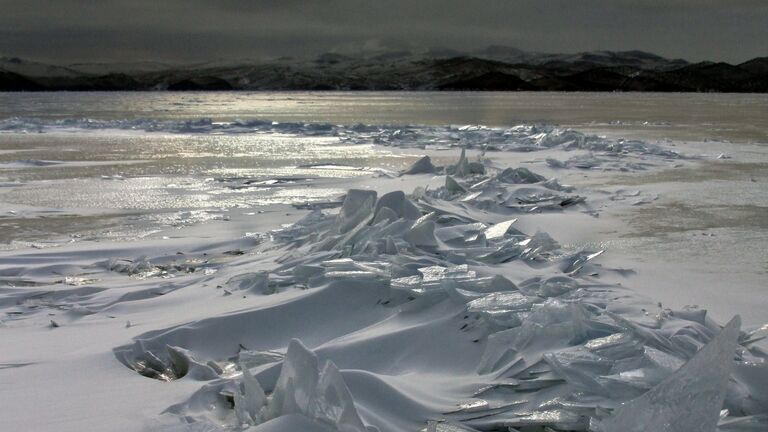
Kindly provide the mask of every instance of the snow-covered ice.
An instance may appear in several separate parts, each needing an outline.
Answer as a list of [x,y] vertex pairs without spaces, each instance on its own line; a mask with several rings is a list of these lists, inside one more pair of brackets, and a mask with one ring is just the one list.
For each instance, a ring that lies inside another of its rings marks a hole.
[[[3,344],[0,395],[8,428],[83,430],[98,424],[113,430],[396,431],[587,431],[660,430],[744,431],[768,429],[768,354],[764,346],[765,328],[740,328],[739,317],[722,326],[700,307],[669,308],[623,285],[632,263],[619,267],[602,262],[611,251],[561,240],[562,235],[599,223],[604,210],[653,200],[653,192],[563,185],[553,176],[560,172],[581,171],[585,176],[661,169],[696,157],[641,141],[603,138],[560,127],[523,125],[508,128],[387,126],[278,123],[265,121],[47,120],[14,118],[0,121],[4,133],[125,130],[182,134],[285,134],[334,138],[351,146],[376,144],[408,152],[429,152],[401,171],[367,171],[365,178],[347,179],[344,193],[300,205],[267,208],[258,231],[250,214],[177,228],[176,236],[132,242],[78,242],[0,252],[0,307],[5,314],[0,331]],[[509,166],[499,152],[530,155],[545,151],[536,166]],[[21,407],[46,406],[40,415],[20,414]],[[246,180],[228,181],[233,190],[251,186]],[[46,383],[41,393],[28,383]]]

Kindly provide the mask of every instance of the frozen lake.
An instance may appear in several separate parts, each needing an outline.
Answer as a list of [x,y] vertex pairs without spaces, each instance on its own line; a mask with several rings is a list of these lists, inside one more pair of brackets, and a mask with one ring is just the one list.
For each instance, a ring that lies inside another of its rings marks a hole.
[[[449,419],[457,430],[544,429],[587,430],[677,406],[668,400],[689,400],[693,411],[673,415],[685,425],[697,424],[703,414],[723,430],[756,430],[766,425],[765,340],[768,304],[768,97],[751,95],[488,93],[98,93],[0,94],[0,345],[15,348],[0,353],[0,417],[15,429],[80,431],[97,423],[123,430],[239,430],[245,422],[260,430],[305,430],[306,421],[280,402],[304,394],[324,412],[296,405],[306,419],[325,416],[351,430],[423,430],[431,419]],[[34,417],[27,415],[30,403],[49,407]],[[690,398],[690,392],[712,395],[710,403]]]
[[417,124],[434,125],[457,124],[482,124],[490,126],[507,126],[522,123],[552,123],[570,127],[620,131],[636,129],[655,136],[689,140],[720,139],[743,142],[768,142],[768,94],[644,93],[637,93],[469,92],[211,92],[178,93],[170,92],[114,92],[98,93],[58,92],[54,93],[0,93],[0,118],[15,117],[121,119],[182,119],[209,118],[220,121],[257,118],[281,121],[316,122],[346,124]]

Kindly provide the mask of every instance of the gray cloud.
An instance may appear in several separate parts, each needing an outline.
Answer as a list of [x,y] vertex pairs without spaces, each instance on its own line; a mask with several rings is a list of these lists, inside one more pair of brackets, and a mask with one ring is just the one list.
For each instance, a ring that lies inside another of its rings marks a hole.
[[131,0],[0,0],[0,53],[60,62],[80,61],[152,59],[166,61],[202,61],[215,58],[253,58],[265,56],[308,55],[375,40],[426,47],[436,46],[461,49],[474,49],[493,44],[509,45],[529,50],[563,52],[603,49],[613,50],[642,49],[670,57],[681,57],[691,60],[711,59],[737,62],[768,54],[768,2],[761,0],[718,1],[714,0],[492,0],[478,1],[456,0],[311,0]]

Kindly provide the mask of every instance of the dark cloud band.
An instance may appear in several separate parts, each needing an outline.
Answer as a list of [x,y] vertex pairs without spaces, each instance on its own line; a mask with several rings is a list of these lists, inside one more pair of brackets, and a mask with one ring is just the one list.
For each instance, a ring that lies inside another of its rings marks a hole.
[[57,61],[153,59],[167,61],[194,61],[218,58],[252,58],[264,56],[307,55],[376,40],[395,45],[473,49],[492,44],[510,45],[529,50],[567,52],[601,49],[615,50],[642,49],[670,57],[683,57],[693,61],[707,59],[737,62],[768,53],[768,2],[760,0],[717,1],[713,0],[549,0],[491,0],[476,2],[461,0],[373,0],[223,0],[217,1],[195,0],[101,0],[0,0],[0,53]]

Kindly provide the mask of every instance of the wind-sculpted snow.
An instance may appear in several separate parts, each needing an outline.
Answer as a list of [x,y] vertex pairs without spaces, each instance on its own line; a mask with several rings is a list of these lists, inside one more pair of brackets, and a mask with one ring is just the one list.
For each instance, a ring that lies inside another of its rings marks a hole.
[[601,282],[599,275],[615,271],[594,263],[603,251],[566,249],[544,232],[529,233],[516,229],[515,214],[584,210],[590,203],[569,188],[526,169],[473,169],[463,153],[457,163],[444,168],[418,161],[416,172],[447,172],[445,187],[381,194],[371,190],[349,190],[339,211],[315,210],[296,223],[268,233],[270,237],[253,248],[254,256],[273,257],[256,265],[245,256],[207,280],[228,288],[228,292],[264,298],[259,305],[140,335],[132,345],[115,348],[115,354],[127,366],[152,379],[199,381],[200,387],[188,400],[166,409],[163,422],[193,430],[287,430],[390,431],[413,430],[442,431],[528,431],[711,430],[744,431],[768,428],[768,399],[764,390],[768,355],[753,343],[760,337],[739,332],[738,318],[722,329],[700,309],[668,310],[622,287]]
[[[134,119],[102,120],[83,118],[63,119],[15,118],[0,119],[0,132],[29,133],[39,133],[83,130],[87,131],[116,130],[186,134],[251,134],[278,133],[311,136],[336,137],[342,142],[354,144],[375,144],[385,146],[439,150],[455,148],[495,151],[533,152],[541,150],[556,149],[582,152],[564,161],[550,158],[546,162],[555,168],[642,170],[657,164],[650,158],[671,159],[682,159],[683,155],[663,147],[638,140],[610,139],[550,125],[522,125],[504,128],[469,125],[465,126],[398,126],[357,124],[350,126],[318,123],[277,122],[265,120],[244,120],[216,122],[210,119],[180,120]],[[409,170],[410,174],[433,172],[432,162],[427,157]],[[456,174],[460,175],[477,167],[458,163]]]

